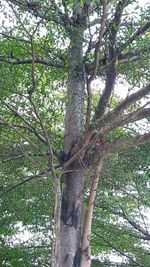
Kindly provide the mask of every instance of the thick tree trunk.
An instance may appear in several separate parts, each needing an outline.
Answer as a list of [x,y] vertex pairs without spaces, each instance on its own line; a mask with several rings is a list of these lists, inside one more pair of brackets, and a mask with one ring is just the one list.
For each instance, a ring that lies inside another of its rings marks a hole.
[[[84,169],[79,158],[70,165],[68,170],[62,175],[61,179],[62,187],[62,191],[61,206],[59,214],[59,218],[57,218],[57,231],[55,249],[55,257],[53,254],[53,261],[52,266],[59,267],[80,267],[80,248],[82,229],[82,212],[83,204],[84,182]],[[70,67],[68,77],[68,85],[67,92],[68,100],[66,110],[65,128],[64,149],[64,153],[68,159],[71,154],[72,150],[81,135],[83,128],[83,116],[84,94],[84,79],[82,61],[82,33],[76,32],[76,34],[74,33],[70,44],[69,61],[69,65]]]
[[[56,263],[55,267],[80,267],[80,248],[82,229],[82,209],[83,203],[84,181],[84,174],[82,169],[80,163],[74,162],[71,167],[71,172],[67,174],[64,178],[64,186],[62,198],[61,212],[60,225],[60,231],[56,243],[57,248]],[[58,241],[59,245],[57,245]]]

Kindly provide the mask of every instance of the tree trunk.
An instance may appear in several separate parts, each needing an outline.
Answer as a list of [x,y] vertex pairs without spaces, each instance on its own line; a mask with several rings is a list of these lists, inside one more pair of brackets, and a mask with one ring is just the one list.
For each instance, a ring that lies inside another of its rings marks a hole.
[[[60,212],[58,212],[60,218],[56,218],[57,222],[55,223],[58,225],[55,246],[55,257],[53,254],[53,261],[52,266],[59,267],[80,267],[80,248],[82,229],[82,212],[83,204],[84,182],[84,169],[80,160],[81,159],[76,159],[69,167],[66,171],[61,178],[62,195]],[[65,128],[64,147],[64,154],[68,160],[73,148],[81,135],[83,128],[83,116],[84,94],[84,86],[85,88],[84,79],[82,61],[82,32],[77,32],[72,35],[70,44],[69,59],[69,65],[70,67],[68,75],[67,100],[68,100],[66,110]]]

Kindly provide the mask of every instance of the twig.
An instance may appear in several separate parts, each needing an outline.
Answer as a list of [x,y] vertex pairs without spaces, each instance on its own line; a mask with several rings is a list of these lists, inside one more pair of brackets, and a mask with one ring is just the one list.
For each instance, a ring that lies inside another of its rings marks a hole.
[[19,130],[17,129],[11,124],[4,119],[5,118],[0,117],[0,123],[3,123],[7,125],[15,132],[30,144],[35,148],[38,149],[38,146],[34,143],[26,136],[21,132],[17,131]]
[[95,235],[99,237],[107,244],[112,248],[118,252],[123,256],[127,258],[132,262],[136,264],[136,266],[143,267],[144,267],[144,266],[135,260],[130,256],[125,253],[118,248],[109,241],[107,240],[102,236],[98,234],[94,231],[93,231]]
[[[24,116],[22,116],[19,112],[15,110],[15,107],[14,107],[2,100],[1,100],[4,105],[13,113],[14,113],[14,115],[18,116],[28,127],[27,129],[31,132],[35,134],[38,138],[38,139],[44,143],[45,144],[47,144],[46,140],[38,133],[36,128],[32,125],[30,124],[28,120],[26,120]],[[19,126],[22,127],[26,127],[24,126]],[[14,127],[16,126],[14,125],[13,125]]]
[[17,36],[13,36],[6,34],[8,33],[1,32],[0,33],[2,36],[2,37],[10,39],[14,39],[18,41],[18,39],[21,43],[22,42],[26,43],[31,44],[30,40],[25,39],[16,37]]
[[21,181],[20,181],[9,188],[2,194],[2,196],[6,194],[14,189],[19,186],[24,184],[29,181],[34,179],[41,178],[47,173],[45,172],[40,172],[39,174],[35,175],[25,176],[23,180]]
[[51,167],[51,171],[53,176],[55,179],[55,180],[57,179],[57,175],[55,169],[53,159],[53,152],[51,144],[49,139],[48,132],[39,113],[34,102],[32,98],[32,95],[29,99],[34,109],[34,111],[39,121],[44,134],[48,145],[48,152],[50,157],[49,162],[49,166]]

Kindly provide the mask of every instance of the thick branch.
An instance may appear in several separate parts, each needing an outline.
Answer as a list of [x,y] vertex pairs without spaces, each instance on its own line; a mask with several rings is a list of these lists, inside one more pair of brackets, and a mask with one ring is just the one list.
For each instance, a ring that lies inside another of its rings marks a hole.
[[130,40],[126,40],[128,41],[122,45],[120,50],[123,51],[123,49],[130,45],[136,38],[146,32],[150,27],[150,21],[148,21],[148,22],[143,25],[144,26],[139,27],[139,29],[137,29],[137,31],[128,39]]
[[[103,143],[102,145],[103,135],[106,133],[112,130],[118,126],[123,125],[137,121],[150,116],[150,109],[148,108],[144,108],[146,109],[140,109],[136,112],[130,113],[127,115],[123,115],[118,119],[112,120],[112,124],[109,120],[110,117],[101,120],[99,124],[100,126],[100,131],[95,129],[95,127],[91,125],[91,130],[87,131],[79,141],[77,145],[78,150],[76,150],[74,155],[63,165],[63,169],[65,169],[80,155],[81,158],[83,158],[85,154],[85,152],[89,151],[97,142],[100,145],[96,145],[96,155],[94,152],[93,159],[95,159],[104,153],[109,154],[116,153],[122,150],[129,148],[129,147],[138,145],[150,141],[150,133],[140,136],[133,138],[122,139],[118,140],[114,140],[114,143]],[[101,146],[103,145],[104,147]]]
[[91,76],[89,78],[87,81],[87,87],[88,97],[86,121],[86,126],[88,126],[90,122],[91,117],[92,105],[92,93],[91,84],[92,82],[96,77],[99,64],[99,51],[102,44],[102,40],[104,32],[106,22],[108,13],[108,5],[107,0],[104,0],[103,3],[103,13],[101,23],[101,27],[99,31],[99,35],[98,40],[95,47],[94,56],[94,64]]
[[[33,61],[32,58],[22,59],[15,59],[8,57],[10,58],[6,58],[2,55],[0,55],[0,62],[4,62],[14,65],[32,64]],[[46,58],[35,58],[34,63],[40,64],[56,68],[62,68],[65,66],[61,63],[58,63],[52,59],[53,60],[49,60]]]
[[147,142],[150,142],[150,133],[145,133],[145,134],[137,136],[138,137],[128,138],[121,138],[113,141],[115,142],[111,143],[106,142],[104,148],[106,154],[113,154],[118,152],[124,150],[133,146],[139,145]]
[[106,85],[98,104],[96,113],[95,114],[95,118],[100,118],[104,113],[108,102],[112,92],[114,89],[115,82],[117,74],[116,61],[116,41],[117,35],[121,21],[122,14],[125,7],[128,5],[129,1],[127,0],[122,0],[124,1],[119,1],[118,6],[117,4],[116,10],[113,21],[111,23],[109,31],[110,35],[109,39],[108,58],[106,73]]
[[92,73],[89,79],[88,78],[88,83],[92,83],[90,82],[96,77],[97,71],[99,64],[99,50],[101,46],[102,42],[103,35],[104,31],[107,18],[108,12],[108,5],[107,0],[104,0],[103,3],[103,13],[101,21],[101,28],[100,28],[98,40],[95,46],[94,57],[94,65]]
[[136,92],[128,96],[125,100],[121,101],[119,105],[115,108],[113,114],[115,115],[120,114],[126,109],[136,102],[137,101],[141,99],[143,97],[149,94],[150,92],[150,84],[148,84],[148,85],[144,87]]
[[110,124],[109,122],[104,128],[104,132],[106,132],[104,133],[112,131],[114,129],[119,126],[126,125],[130,123],[132,123],[140,120],[146,118],[150,118],[150,108],[146,108],[144,109],[140,109],[134,112],[130,113],[126,115],[122,115],[113,120],[112,118],[112,123],[110,120]]
[[[119,63],[122,64],[126,63],[126,62],[130,63],[135,61],[143,59],[144,56],[144,59],[148,52],[150,52],[150,47],[146,47],[141,50],[133,50],[129,52],[125,53],[121,53],[116,57]],[[100,75],[102,74],[103,76],[103,70],[107,69],[106,68],[106,65],[108,65],[107,59],[106,55],[105,57],[101,58],[99,62],[98,74]],[[89,75],[92,71],[93,67],[93,63],[88,63],[90,64],[86,64],[86,70]]]
[[[113,111],[109,112],[100,119],[97,123],[97,127],[100,127],[100,129],[104,129],[104,127],[106,131],[108,125],[110,125],[110,130],[113,129],[111,126],[114,122],[114,127],[116,127],[120,122],[121,124],[124,123],[125,125],[126,121],[123,120],[126,119],[128,124],[129,123],[135,121],[140,119],[144,118],[144,111],[147,118],[149,114],[149,109],[144,109],[143,113],[142,110],[139,109],[139,114],[137,111],[137,114],[133,112],[134,113],[129,114],[125,117],[122,115],[125,110],[142,98],[146,96],[150,93],[150,84],[148,84],[148,85],[144,87],[136,92],[128,96],[125,100],[121,101],[118,105]],[[121,117],[119,117],[117,122],[117,116],[120,116],[121,114]],[[116,126],[115,125],[116,123]]]
[[[65,27],[69,24],[71,23],[70,19],[64,14],[55,2],[56,1],[52,0],[50,1],[50,5],[46,6],[41,5],[40,2],[30,1],[31,2],[26,1],[8,0],[8,3],[11,3],[19,7],[22,11],[26,11],[30,13],[37,18],[41,18],[47,21],[53,21],[57,24],[61,24]],[[56,12],[58,15],[58,17],[55,16],[51,10]]]

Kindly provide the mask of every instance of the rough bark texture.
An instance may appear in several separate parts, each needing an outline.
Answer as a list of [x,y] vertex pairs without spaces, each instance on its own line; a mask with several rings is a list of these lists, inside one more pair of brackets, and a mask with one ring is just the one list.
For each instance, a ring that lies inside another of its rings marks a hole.
[[[62,196],[60,216],[59,220],[60,228],[58,233],[56,242],[55,263],[55,267],[80,267],[80,254],[79,247],[81,239],[82,227],[82,209],[83,203],[84,181],[84,169],[80,160],[81,159],[76,159],[69,167],[66,173],[62,175],[61,179],[62,187]],[[68,77],[67,100],[68,100],[66,109],[65,128],[64,149],[64,153],[67,157],[67,159],[70,157],[72,150],[79,138],[82,132],[83,124],[83,106],[84,82],[83,67],[81,63],[82,57],[82,32],[74,34],[70,44],[69,59],[69,65],[70,67]]]
[[58,250],[57,261],[56,259],[57,265],[55,266],[68,267],[75,267],[80,266],[79,248],[80,243],[81,239],[82,227],[82,212],[84,181],[84,174],[79,163],[75,162],[72,166],[73,171],[65,176],[64,186],[62,200],[61,213],[60,232],[59,234],[60,246]]

